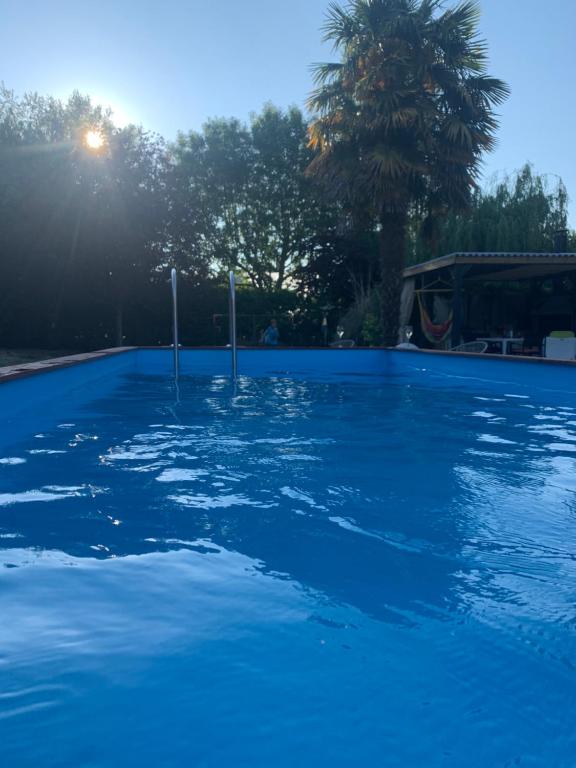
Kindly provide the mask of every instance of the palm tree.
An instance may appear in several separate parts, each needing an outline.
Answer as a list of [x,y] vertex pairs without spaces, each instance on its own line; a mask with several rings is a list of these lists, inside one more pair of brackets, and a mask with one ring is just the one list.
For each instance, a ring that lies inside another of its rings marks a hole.
[[308,102],[316,116],[310,127],[310,144],[318,153],[307,170],[321,180],[332,194],[356,209],[371,210],[379,226],[383,343],[394,344],[397,338],[399,305],[408,217],[415,208],[424,212],[428,225],[448,210],[465,210],[471,197],[483,153],[494,148],[497,123],[494,107],[504,101],[510,92],[506,84],[486,74],[487,46],[478,36],[479,9],[476,3],[467,1],[445,10],[443,0],[353,0],[345,7],[332,3],[324,27],[325,37],[341,55],[341,61],[313,66],[316,88]]

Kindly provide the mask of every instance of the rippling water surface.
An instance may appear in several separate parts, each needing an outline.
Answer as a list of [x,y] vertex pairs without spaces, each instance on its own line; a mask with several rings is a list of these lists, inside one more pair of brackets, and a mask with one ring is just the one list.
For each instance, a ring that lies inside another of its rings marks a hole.
[[73,409],[23,442],[3,446],[0,458],[0,765],[12,768],[155,766],[286,768],[369,766],[484,768],[511,766],[574,768],[576,762],[576,406],[501,393],[428,389],[370,378],[335,382],[242,379],[235,390],[225,378],[183,379],[178,403],[170,384],[161,378],[122,379],[115,396]]

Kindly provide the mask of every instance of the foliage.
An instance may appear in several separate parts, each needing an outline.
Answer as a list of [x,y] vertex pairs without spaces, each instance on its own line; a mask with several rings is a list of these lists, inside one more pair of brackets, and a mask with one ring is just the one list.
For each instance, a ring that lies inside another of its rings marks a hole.
[[174,256],[182,266],[199,260],[209,264],[212,270],[235,269],[243,273],[253,286],[263,290],[281,290],[285,287],[296,287],[297,275],[304,265],[320,257],[336,226],[338,213],[336,207],[325,203],[314,183],[303,174],[313,157],[307,145],[307,126],[300,111],[294,107],[284,112],[268,104],[260,115],[253,116],[250,127],[243,126],[236,120],[212,120],[205,125],[201,134],[192,132],[180,136],[172,150],[173,164],[171,184],[172,199],[170,223]]
[[382,326],[378,317],[372,313],[368,313],[364,319],[360,333],[361,339],[365,345],[370,346],[378,345],[382,336]]
[[506,177],[488,191],[476,191],[468,214],[450,214],[440,224],[437,238],[433,244],[423,241],[414,228],[411,259],[415,263],[456,251],[475,251],[538,252],[555,250],[554,238],[557,233],[567,229],[567,193],[561,179],[549,184],[548,177],[537,174],[528,163],[514,177]]
[[[307,143],[307,125],[298,110],[281,111],[268,106],[246,126],[235,120],[211,120],[200,133],[185,134],[171,147],[140,127],[115,128],[112,115],[76,92],[65,102],[31,93],[20,98],[0,87],[0,346],[48,348],[90,349],[117,344],[168,344],[172,338],[168,270],[174,264],[180,269],[181,338],[184,344],[226,344],[228,298],[224,272],[232,266],[239,274],[238,324],[241,341],[255,343],[272,317],[278,318],[282,344],[322,344],[321,321],[327,314],[331,339],[337,324],[343,324],[346,336],[366,344],[376,344],[382,337],[382,300],[376,288],[381,280],[381,236],[375,223],[375,207],[361,200],[326,199],[322,188],[304,173],[314,155]],[[420,232],[428,196],[409,207],[410,257],[420,260],[455,249],[550,250],[550,235],[566,223],[564,187],[548,185],[528,167],[517,179],[507,180],[487,193],[474,192],[470,215],[451,214],[440,222],[435,243],[422,240]],[[106,139],[100,152],[89,152],[84,143],[87,130],[98,130]]]
[[316,298],[322,303],[344,311],[355,301],[359,299],[371,290],[377,283],[379,279],[378,248],[376,234],[368,222],[361,226],[339,229],[324,242],[322,247],[317,249],[307,262],[296,272],[296,282],[303,293]]
[[[0,297],[0,331],[7,341],[16,337],[22,343],[53,346],[64,342],[68,347],[76,325],[81,322],[86,345],[92,336],[122,342],[122,320],[124,305],[137,299],[150,280],[153,268],[158,262],[163,222],[163,149],[160,141],[137,127],[115,130],[109,115],[75,92],[65,105],[51,98],[32,95],[19,100],[5,88],[0,93],[0,283],[4,288]],[[87,129],[99,130],[106,139],[101,151],[92,155],[82,143]]]
[[310,130],[311,143],[318,153],[310,167],[310,174],[322,180],[334,197],[356,208],[369,206],[380,225],[380,252],[384,334],[389,344],[396,339],[399,299],[409,211],[417,205],[432,223],[440,212],[467,208],[483,153],[493,148],[497,122],[492,108],[504,100],[509,92],[506,84],[486,74],[487,53],[485,44],[477,35],[479,11],[475,2],[463,2],[445,11],[437,0],[352,0],[345,8],[332,3],[325,26],[325,36],[341,54],[340,62],[315,66],[316,89],[309,101],[317,116]]
[[[168,343],[170,338],[168,295],[164,287],[168,267],[175,264],[181,268],[183,339],[186,343],[223,343],[227,333],[213,317],[227,312],[226,289],[220,276],[231,266],[243,273],[253,289],[243,286],[237,305],[247,324],[241,334],[253,341],[260,326],[277,314],[285,341],[321,340],[320,325],[329,288],[320,273],[313,279],[311,265],[328,267],[332,256],[348,279],[349,255],[336,231],[340,211],[332,204],[322,203],[313,182],[302,172],[310,160],[305,122],[297,109],[285,113],[268,106],[246,129],[236,121],[214,120],[200,133],[181,137],[177,146],[168,153],[161,140],[133,126],[118,131],[110,114],[75,92],[66,104],[46,96],[27,95],[20,99],[4,88],[0,93],[0,335],[3,345],[91,348],[117,343]],[[105,138],[104,148],[93,154],[83,144],[87,129],[99,131]]]

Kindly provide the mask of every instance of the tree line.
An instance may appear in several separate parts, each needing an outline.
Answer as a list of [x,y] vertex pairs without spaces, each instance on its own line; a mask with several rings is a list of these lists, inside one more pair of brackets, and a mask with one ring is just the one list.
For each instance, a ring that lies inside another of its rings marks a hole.
[[[114,343],[169,343],[170,317],[166,280],[171,265],[180,270],[184,336],[187,343],[223,343],[226,334],[218,317],[227,311],[225,276],[230,268],[240,273],[239,312],[251,317],[247,340],[253,339],[253,318],[260,325],[277,312],[290,319],[285,332],[296,340],[320,334],[321,313],[339,311],[353,299],[353,287],[372,255],[367,245],[358,259],[351,234],[342,227],[339,207],[323,197],[317,184],[304,173],[311,159],[305,119],[296,108],[283,111],[268,104],[247,126],[234,119],[209,121],[200,132],[183,133],[172,145],[140,127],[115,128],[112,115],[77,92],[65,103],[51,97],[27,94],[20,98],[4,87],[0,92],[0,345],[87,348]],[[101,151],[90,151],[85,142],[87,130],[100,132],[105,139]]]
[[[175,265],[181,274],[182,340],[188,344],[217,344],[226,342],[226,272],[234,268],[241,282],[238,300],[241,339],[253,343],[271,316],[279,316],[282,339],[288,343],[322,343],[321,318],[328,316],[331,329],[353,306],[364,308],[367,316],[358,328],[359,342],[394,342],[402,265],[457,250],[551,250],[553,234],[566,227],[566,193],[561,183],[551,186],[529,167],[488,191],[478,190],[477,173],[482,155],[492,147],[497,123],[492,109],[508,95],[507,86],[486,74],[486,49],[477,35],[477,8],[470,2],[445,10],[431,0],[355,0],[344,7],[331,5],[324,32],[341,54],[339,62],[318,66],[309,120],[295,107],[284,110],[268,104],[246,124],[236,119],[214,119],[170,142],[138,126],[115,127],[112,114],[76,91],[65,101],[35,94],[17,95],[4,86],[0,87],[0,345],[87,349],[116,344],[164,344],[170,342],[169,269]],[[87,147],[87,131],[103,136],[100,149]]]

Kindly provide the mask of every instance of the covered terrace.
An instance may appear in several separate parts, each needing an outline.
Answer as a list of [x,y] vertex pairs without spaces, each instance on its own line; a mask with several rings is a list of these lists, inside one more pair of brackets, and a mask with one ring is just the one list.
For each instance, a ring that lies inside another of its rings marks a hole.
[[513,253],[464,252],[451,254],[405,268],[400,318],[401,332],[410,327],[414,329],[413,341],[420,347],[450,349],[463,343],[480,339],[490,340],[488,351],[521,354],[540,354],[544,339],[553,332],[576,332],[576,253]]

